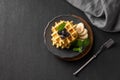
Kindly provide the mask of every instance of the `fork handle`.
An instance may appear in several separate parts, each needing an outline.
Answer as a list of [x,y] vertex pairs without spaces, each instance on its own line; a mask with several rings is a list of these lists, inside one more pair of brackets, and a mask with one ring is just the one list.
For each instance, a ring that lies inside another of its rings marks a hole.
[[72,74],[75,75],[76,75],[88,64],[97,56],[95,55],[93,55],[85,64],[80,67],[77,71]]
[[97,54],[95,54],[83,65],[75,72],[74,71],[73,75],[76,75],[86,66],[95,58],[96,58],[98,54],[102,51],[103,48],[102,47],[95,53]]

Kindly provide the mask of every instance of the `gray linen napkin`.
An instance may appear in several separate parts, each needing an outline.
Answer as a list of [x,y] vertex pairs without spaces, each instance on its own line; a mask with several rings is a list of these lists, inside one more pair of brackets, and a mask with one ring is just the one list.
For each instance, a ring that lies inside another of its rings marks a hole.
[[77,8],[84,12],[93,25],[94,25],[103,30],[109,32],[115,32],[120,31],[120,0],[67,0],[68,2]]

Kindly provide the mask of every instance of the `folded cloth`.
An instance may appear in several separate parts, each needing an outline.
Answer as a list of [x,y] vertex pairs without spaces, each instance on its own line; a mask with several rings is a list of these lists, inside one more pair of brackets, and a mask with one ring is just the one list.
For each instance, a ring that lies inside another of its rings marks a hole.
[[120,31],[120,0],[67,0],[68,2],[77,8],[84,12],[93,25],[94,25],[99,28],[105,31],[110,32],[115,32]]

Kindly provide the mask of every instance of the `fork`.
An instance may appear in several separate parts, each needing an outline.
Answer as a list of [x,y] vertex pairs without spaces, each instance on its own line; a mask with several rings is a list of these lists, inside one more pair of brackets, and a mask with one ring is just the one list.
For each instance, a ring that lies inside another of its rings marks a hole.
[[108,40],[102,45],[101,46],[99,49],[89,60],[76,71],[72,74],[75,75],[76,75],[86,66],[95,58],[96,58],[99,53],[105,49],[107,49],[111,47],[114,43],[114,40],[110,38],[109,40]]

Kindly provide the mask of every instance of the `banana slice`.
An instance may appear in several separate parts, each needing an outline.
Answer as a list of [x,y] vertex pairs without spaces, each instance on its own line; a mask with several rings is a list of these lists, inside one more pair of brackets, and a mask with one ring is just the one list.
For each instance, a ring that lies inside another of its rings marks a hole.
[[79,36],[79,38],[83,40],[87,38],[88,38],[88,34],[86,34],[82,36]]
[[84,24],[82,23],[78,23],[77,27],[76,25],[76,30],[79,34],[83,32],[84,28]]
[[80,34],[78,35],[82,35],[80,36],[87,34],[88,30],[85,28],[83,32]]

